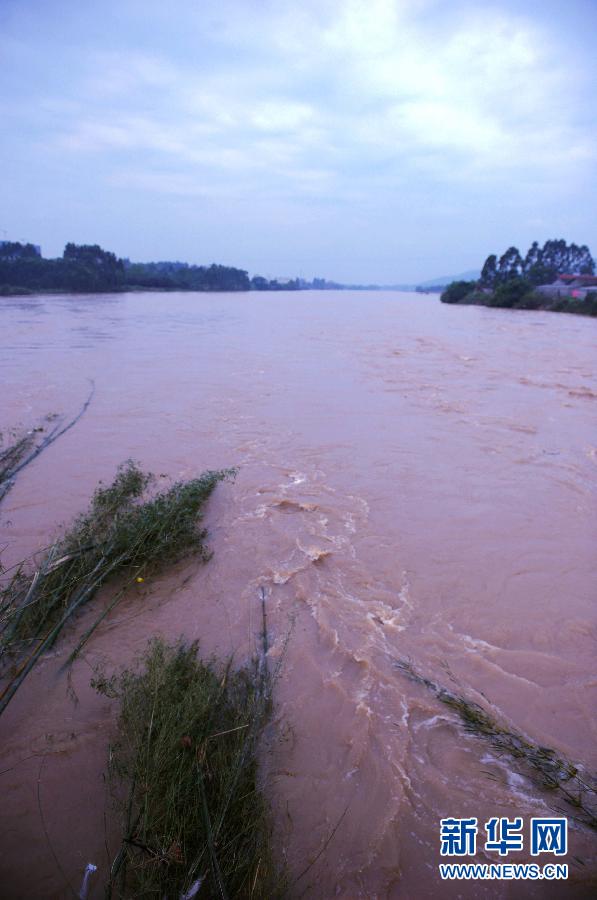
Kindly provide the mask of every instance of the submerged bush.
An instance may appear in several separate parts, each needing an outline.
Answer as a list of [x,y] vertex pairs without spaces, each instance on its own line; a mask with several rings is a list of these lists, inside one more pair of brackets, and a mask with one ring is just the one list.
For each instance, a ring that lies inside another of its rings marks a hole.
[[[128,461],[120,467],[112,484],[97,489],[87,512],[76,519],[66,534],[43,554],[36,568],[21,566],[0,593],[0,661],[8,652],[17,653],[32,643],[35,648],[0,698],[0,714],[41,653],[53,644],[65,624],[78,609],[89,602],[108,579],[118,575],[127,584],[192,552],[197,553],[205,560],[210,557],[205,543],[207,531],[198,527],[205,503],[219,481],[234,474],[234,470],[210,471],[193,480],[176,483],[144,502],[139,500],[153,477],[142,472],[134,462]],[[103,617],[103,612],[83,639],[87,638],[95,626]],[[109,608],[123,595],[121,590]]]
[[529,310],[537,310],[549,308],[545,306],[545,298],[537,292],[532,291],[529,293],[525,293],[515,304],[513,308]]
[[521,772],[531,778],[540,788],[554,792],[558,800],[564,802],[575,811],[573,815],[575,820],[597,831],[597,773],[591,772],[579,764],[573,763],[554,749],[537,744],[522,734],[499,723],[496,717],[475,702],[436,683],[418,672],[409,660],[395,659],[394,666],[414,682],[427,688],[438,700],[454,710],[459,716],[465,731],[488,741],[498,754],[506,754],[519,765]]
[[442,302],[452,304],[459,303],[470,293],[476,288],[476,281],[466,281],[462,280],[451,282],[442,293],[440,298]]
[[584,299],[570,298],[560,298],[549,308],[555,311],[566,312],[577,314],[593,316],[597,316],[597,292],[593,291],[588,293]]
[[[22,459],[30,450],[34,441],[34,437],[33,433],[27,433],[23,435],[15,438],[12,444],[2,447],[0,444],[0,499],[6,491],[6,486],[10,483],[13,471],[18,465]],[[2,439],[2,435],[0,435],[0,443]]]
[[490,299],[488,305],[509,308],[511,308],[521,303],[528,295],[532,294],[532,285],[527,279],[520,277],[513,277],[498,285]]
[[474,282],[458,281],[448,286],[441,296],[441,302],[464,305],[479,305],[498,308],[553,311],[592,316],[597,316],[597,292],[589,292],[584,300],[571,297],[553,298],[535,291],[530,280],[524,277],[514,276],[502,282],[492,291],[484,291],[478,288]]
[[230,664],[221,672],[197,658],[197,644],[169,646],[156,639],[150,643],[139,670],[127,670],[109,680],[100,675],[92,683],[100,692],[120,702],[117,737],[110,751],[110,776],[123,816],[123,843],[112,867],[107,895],[122,898],[174,898],[195,896],[209,898],[281,898],[285,891],[272,866],[267,806],[257,784],[256,745],[269,713],[270,699],[265,670],[254,667],[234,671]]

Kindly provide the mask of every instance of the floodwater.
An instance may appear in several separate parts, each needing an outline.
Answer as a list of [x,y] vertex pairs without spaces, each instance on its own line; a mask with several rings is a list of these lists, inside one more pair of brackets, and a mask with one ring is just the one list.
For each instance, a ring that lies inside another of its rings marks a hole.
[[[274,723],[263,751],[263,780],[274,814],[276,851],[296,879],[292,896],[312,898],[451,898],[586,897],[595,890],[594,835],[570,822],[569,882],[440,882],[438,872],[441,817],[524,817],[557,815],[557,800],[537,788],[481,738],[464,733],[454,712],[396,668],[395,659],[408,659],[422,675],[484,704],[501,722],[593,769],[597,768],[595,575],[597,566],[597,321],[568,315],[441,305],[437,297],[390,293],[313,292],[297,294],[145,294],[1,299],[0,306],[1,429],[36,426],[50,412],[74,416],[95,380],[95,398],[82,420],[24,471],[0,508],[0,543],[5,567],[45,545],[85,506],[99,479],[111,479],[118,464],[131,456],[157,475],[187,479],[208,468],[239,466],[237,480],[217,487],[206,518],[214,558],[204,567],[192,559],[133,591],[97,631],[68,680],[60,669],[84,619],[32,673],[2,717],[0,896],[11,898],[71,898],[89,861],[99,865],[90,897],[102,897],[102,879],[116,843],[103,774],[115,710],[88,686],[95,665],[115,669],[134,659],[152,634],[200,640],[203,653],[247,659],[259,645],[261,587],[266,591],[272,662],[281,658]],[[504,862],[480,846],[478,861]],[[506,862],[530,861],[527,847]],[[532,861],[562,862],[549,854]]]

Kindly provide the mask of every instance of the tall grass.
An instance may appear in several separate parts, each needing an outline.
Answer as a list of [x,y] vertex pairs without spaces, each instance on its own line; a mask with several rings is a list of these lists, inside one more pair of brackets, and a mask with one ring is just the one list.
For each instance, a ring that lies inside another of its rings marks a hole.
[[250,898],[270,900],[283,897],[285,889],[272,864],[267,807],[257,784],[256,745],[270,711],[269,679],[263,665],[234,670],[229,664],[221,671],[197,658],[197,644],[169,646],[159,640],[151,641],[139,668],[108,679],[101,675],[92,683],[101,692],[120,701],[117,738],[111,748],[109,769],[123,818],[123,842],[113,863],[107,896],[122,898]]
[[198,553],[204,560],[210,557],[205,543],[207,531],[198,527],[205,503],[219,481],[234,474],[234,470],[210,471],[196,479],[176,483],[142,503],[141,498],[153,478],[129,460],[120,467],[112,484],[97,488],[87,512],[77,518],[65,534],[42,554],[36,566],[20,565],[0,593],[0,662],[5,663],[17,657],[19,664],[0,698],[0,714],[41,654],[53,645],[65,625],[80,608],[89,602],[108,579],[119,577],[119,588],[107,611],[102,612],[84,635],[75,653],[79,650],[105,615],[118,601],[127,585],[191,552]]
[[18,467],[23,459],[30,451],[34,442],[34,434],[31,432],[14,439],[13,443],[0,448],[0,501],[8,492],[12,485],[15,471]]
[[536,785],[551,792],[573,810],[575,820],[593,829],[597,829],[597,775],[588,771],[579,764],[575,764],[553,749],[537,744],[519,732],[501,725],[495,717],[478,704],[440,685],[420,674],[408,660],[396,659],[394,665],[415,682],[427,688],[443,703],[454,710],[460,718],[466,731],[488,741],[497,753],[508,755]]
[[95,391],[95,386],[92,381],[89,394],[78,414],[65,425],[60,417],[55,414],[49,414],[45,419],[46,423],[58,420],[48,433],[37,443],[34,436],[45,432],[45,426],[39,426],[15,441],[12,445],[0,452],[0,502],[12,487],[18,473],[37,458],[41,453],[77,424],[88,408],[93,398]]

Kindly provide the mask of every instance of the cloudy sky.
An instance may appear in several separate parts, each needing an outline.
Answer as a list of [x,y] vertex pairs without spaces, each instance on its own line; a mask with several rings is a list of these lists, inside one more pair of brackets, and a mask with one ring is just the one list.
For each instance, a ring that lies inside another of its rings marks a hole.
[[40,242],[45,256],[60,255],[65,241],[96,243],[136,260],[171,259],[239,265],[254,274],[320,276],[347,281],[410,282],[479,267],[487,254],[557,236],[587,244],[597,254],[596,171],[597,0],[467,2],[463,0],[255,0],[0,0],[0,113],[2,117],[0,237]]

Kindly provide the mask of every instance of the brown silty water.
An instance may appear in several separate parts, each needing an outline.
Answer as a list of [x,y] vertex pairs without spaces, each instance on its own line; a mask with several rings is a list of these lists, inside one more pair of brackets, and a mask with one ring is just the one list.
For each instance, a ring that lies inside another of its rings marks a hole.
[[[110,671],[131,662],[153,634],[199,640],[203,652],[246,660],[259,644],[261,587],[267,596],[272,662],[282,657],[273,725],[262,754],[264,787],[273,807],[276,850],[294,878],[316,860],[293,887],[293,896],[320,898],[585,897],[595,889],[594,836],[571,821],[568,883],[439,881],[441,817],[554,816],[554,802],[480,738],[465,734],[454,712],[395,668],[395,658],[408,658],[424,675],[486,705],[502,722],[590,767],[597,768],[594,593],[595,575],[597,436],[596,321],[574,316],[445,306],[434,297],[386,293],[312,292],[268,295],[146,294],[1,300],[2,427],[34,427],[48,412],[75,414],[95,380],[95,400],[78,424],[22,472],[0,509],[4,566],[44,546],[84,507],[100,479],[110,480],[120,462],[132,456],[146,469],[175,478],[191,478],[207,468],[239,466],[237,481],[217,487],[206,519],[214,556],[205,567],[191,559],[131,592],[97,631],[68,679],[59,670],[85,622],[84,616],[35,669],[2,717],[0,895],[12,898],[69,897],[78,890],[86,862],[98,864],[90,897],[100,897],[108,861],[117,848],[103,774],[115,711],[88,686],[98,662]],[[504,861],[481,850],[479,861]],[[529,861],[526,849],[514,861]]]

